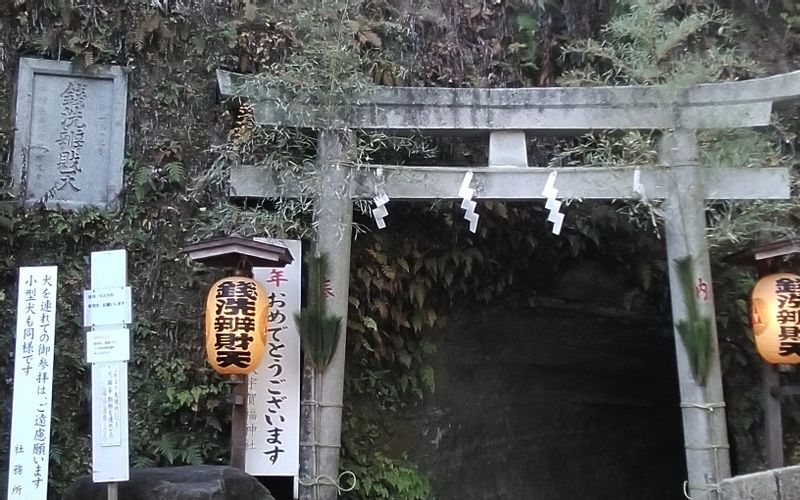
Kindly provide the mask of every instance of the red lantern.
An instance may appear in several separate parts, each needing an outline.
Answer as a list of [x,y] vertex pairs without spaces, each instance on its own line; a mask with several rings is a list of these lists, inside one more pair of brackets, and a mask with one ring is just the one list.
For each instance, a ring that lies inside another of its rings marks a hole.
[[788,273],[776,273],[761,278],[754,287],[751,296],[750,319],[758,352],[765,361],[772,364],[800,364],[800,276]]
[[245,375],[255,370],[260,363],[266,347],[267,337],[268,300],[266,291],[253,278],[235,276],[222,279],[213,284],[207,296],[205,317],[206,347],[209,363],[219,374],[234,375]]

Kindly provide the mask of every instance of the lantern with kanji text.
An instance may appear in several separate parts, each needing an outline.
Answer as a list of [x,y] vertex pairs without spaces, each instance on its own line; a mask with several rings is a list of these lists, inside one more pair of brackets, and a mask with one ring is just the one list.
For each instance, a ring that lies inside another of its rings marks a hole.
[[233,276],[217,281],[207,295],[205,319],[206,349],[210,365],[219,373],[229,375],[232,385],[231,444],[231,465],[244,469],[245,464],[248,417],[247,410],[248,374],[254,371],[263,357],[267,338],[268,299],[265,290],[252,279],[254,266],[282,267],[292,262],[293,258],[288,248],[232,235],[224,238],[200,242],[187,246],[183,250],[193,262],[219,267],[236,269]]
[[775,273],[760,278],[751,292],[750,319],[757,350],[765,361],[772,364],[800,364],[800,276],[788,273]]
[[266,290],[252,278],[240,276],[231,276],[220,280],[213,284],[207,296],[205,319],[206,349],[209,363],[219,374],[234,375],[249,374],[258,367],[264,354],[267,342],[268,300]]

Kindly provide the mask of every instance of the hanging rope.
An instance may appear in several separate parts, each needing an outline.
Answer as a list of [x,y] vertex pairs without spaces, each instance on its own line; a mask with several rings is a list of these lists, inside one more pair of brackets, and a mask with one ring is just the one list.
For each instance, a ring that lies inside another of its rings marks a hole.
[[[352,471],[346,470],[339,474],[338,478],[334,479],[328,476],[321,475],[309,481],[302,478],[298,478],[298,483],[304,486],[312,486],[316,487],[320,485],[327,485],[336,487],[339,495],[354,490],[357,484],[357,477]],[[350,476],[352,481],[350,485],[346,487],[342,485],[342,478],[346,476]]]
[[714,409],[721,408],[725,408],[726,404],[723,402],[718,402],[714,403],[681,403],[680,406],[682,408],[692,408],[706,410],[713,414]]
[[343,408],[343,403],[330,403],[320,402],[312,400],[303,400],[299,403],[303,406],[322,407],[326,407]]
[[[336,479],[327,475],[319,474],[320,468],[320,448],[341,449],[341,443],[322,443],[319,439],[319,428],[318,423],[321,417],[320,413],[325,408],[343,408],[343,404],[316,401],[317,395],[320,391],[319,385],[320,381],[317,370],[313,368],[311,378],[311,398],[299,401],[302,407],[313,408],[312,415],[313,434],[312,440],[300,441],[300,447],[311,448],[313,469],[312,474],[302,477],[298,477],[298,483],[303,486],[312,488],[314,500],[320,499],[320,486],[332,486],[336,488],[339,495],[346,492],[353,491],[357,485],[357,478],[354,472],[347,470],[341,472]],[[343,477],[351,477],[349,486],[343,486]]]
[[[698,451],[713,450],[714,472],[714,477],[718,482],[704,484],[692,487],[693,489],[706,492],[704,496],[708,497],[714,494],[712,498],[718,498],[721,492],[721,488],[719,480],[720,472],[719,457],[718,452],[722,449],[730,449],[729,443],[717,443],[714,434],[715,428],[711,419],[715,410],[719,409],[723,409],[727,406],[724,402],[697,403],[683,402],[679,405],[683,409],[696,409],[706,412],[708,423],[708,427],[711,433],[710,439],[711,443],[693,444],[685,444],[684,449]],[[688,481],[684,481],[683,488],[683,492],[685,497],[690,500],[695,500],[689,494],[689,486]]]

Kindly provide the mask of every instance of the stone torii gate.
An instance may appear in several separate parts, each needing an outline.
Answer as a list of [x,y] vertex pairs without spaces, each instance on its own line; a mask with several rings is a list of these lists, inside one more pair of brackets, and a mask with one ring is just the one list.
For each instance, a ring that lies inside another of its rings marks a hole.
[[[687,256],[693,260],[694,280],[708,283],[708,290],[700,304],[701,314],[711,319],[713,346],[709,371],[704,386],[693,379],[685,347],[674,329],[688,476],[688,494],[694,499],[719,498],[719,483],[731,474],[709,259],[705,236],[705,199],[785,199],[789,197],[789,169],[700,168],[696,129],[768,126],[773,103],[800,97],[800,71],[754,80],[698,85],[680,89],[654,87],[533,88],[515,89],[378,88],[353,98],[339,122],[320,127],[317,163],[322,183],[317,200],[318,249],[330,256],[332,285],[336,293],[329,303],[331,312],[346,318],[353,198],[372,198],[382,189],[391,199],[414,200],[457,199],[464,174],[472,171],[476,199],[523,200],[545,199],[542,193],[552,171],[557,171],[558,198],[615,199],[647,197],[662,200],[674,326],[686,319],[688,312],[674,262]],[[469,135],[490,134],[489,166],[476,168],[380,166],[351,168],[345,154],[350,136],[340,131],[347,128]],[[659,167],[624,167],[528,168],[525,151],[525,132],[568,135],[603,129],[664,129],[659,151]],[[338,477],[346,319],[336,355],[321,379],[317,403],[321,420],[312,424],[305,406],[301,428],[301,499],[333,499],[338,492],[331,479]],[[299,127],[313,126],[313,114],[303,101],[276,99],[250,99],[255,118],[260,124]],[[243,166],[231,171],[232,196],[260,198],[297,195],[290,185],[283,185],[261,169]],[[249,77],[223,71],[216,72],[221,96],[249,99],[240,89]]]

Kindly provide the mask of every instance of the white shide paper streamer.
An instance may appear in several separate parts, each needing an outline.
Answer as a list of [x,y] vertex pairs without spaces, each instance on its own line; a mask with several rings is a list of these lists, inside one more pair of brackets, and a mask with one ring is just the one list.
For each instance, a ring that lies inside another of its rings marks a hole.
[[372,214],[379,229],[382,229],[386,227],[386,223],[383,219],[388,215],[388,211],[385,206],[389,201],[390,199],[387,193],[382,188],[376,196],[372,197],[376,207],[372,210]]
[[473,176],[473,171],[467,171],[463,179],[458,195],[462,198],[461,208],[465,210],[464,219],[470,222],[469,228],[472,233],[476,232],[479,215],[475,213],[477,203],[472,200],[475,190],[469,187]]
[[562,224],[565,216],[559,212],[562,202],[556,199],[559,191],[554,186],[557,176],[557,171],[552,171],[549,175],[542,193],[547,199],[545,206],[550,212],[549,212],[547,220],[554,223],[552,230],[554,234],[559,235],[561,230]]
[[641,182],[641,170],[637,167],[634,172],[633,179],[633,184],[632,188],[635,193],[639,195],[642,200],[647,200],[646,192],[645,187]]

